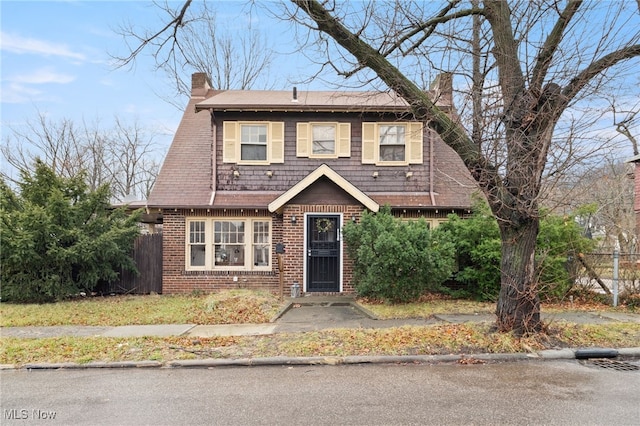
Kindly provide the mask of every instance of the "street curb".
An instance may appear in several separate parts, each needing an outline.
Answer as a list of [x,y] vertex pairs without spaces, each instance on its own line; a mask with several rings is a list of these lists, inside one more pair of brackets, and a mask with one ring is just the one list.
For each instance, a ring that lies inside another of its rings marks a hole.
[[[576,349],[543,350],[539,352],[510,354],[504,353],[492,353],[447,355],[355,356],[297,357],[279,357],[219,359],[177,360],[163,362],[153,361],[95,362],[85,364],[71,363],[52,363],[26,364],[22,366],[17,366],[9,364],[0,364],[0,370],[46,370],[69,369],[95,369],[160,368],[209,368],[255,366],[264,366],[327,365],[384,364],[432,364],[445,363],[478,364],[488,362],[509,362],[533,360],[549,360],[576,359]],[[640,357],[640,347],[617,349],[618,356],[627,357]]]
[[31,370],[40,370],[63,369],[99,369],[110,368],[114,369],[137,368],[155,368],[162,367],[163,363],[156,361],[121,361],[117,362],[94,362],[83,364],[69,362],[67,363],[40,363],[26,364],[20,367],[14,369]]

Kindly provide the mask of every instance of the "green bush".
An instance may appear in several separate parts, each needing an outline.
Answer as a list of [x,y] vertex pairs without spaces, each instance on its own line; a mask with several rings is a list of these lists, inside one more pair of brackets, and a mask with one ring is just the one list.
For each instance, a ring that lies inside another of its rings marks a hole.
[[596,244],[594,240],[585,237],[582,229],[575,220],[573,216],[563,216],[553,215],[543,212],[536,247],[536,258],[539,289],[541,296],[549,298],[558,298],[564,296],[571,287],[573,279],[569,271],[568,260],[570,256],[575,258],[575,253],[587,253],[593,250]]
[[457,270],[452,279],[459,284],[460,288],[458,295],[482,300],[495,301],[499,295],[500,284],[501,238],[496,220],[485,204],[478,203],[474,206],[473,213],[470,218],[462,219],[454,214],[449,215],[448,221],[438,226],[440,231],[449,233],[454,244],[457,258]]
[[[468,296],[482,300],[496,301],[499,293],[500,283],[501,239],[497,223],[486,204],[479,202],[474,206],[471,218],[463,219],[451,214],[448,221],[438,228],[450,233],[456,250],[458,265],[458,270],[454,275],[454,280],[462,286],[461,295]],[[578,252],[588,252],[594,249],[595,242],[583,236],[583,231],[572,216],[559,216],[543,212],[540,222],[540,229],[536,246],[536,263],[538,284],[541,296],[550,298],[563,296],[571,285],[572,280],[568,266],[568,258]]]
[[137,223],[139,215],[126,216],[123,210],[110,208],[108,187],[104,186],[95,191],[90,191],[81,176],[70,178],[61,178],[39,160],[35,166],[33,173],[22,172],[19,187],[20,191],[16,194],[4,181],[0,181],[0,240],[2,244],[0,252],[2,286],[0,290],[0,299],[5,301],[42,303],[56,301],[83,291],[88,292],[94,289],[101,280],[110,281],[117,279],[118,271],[123,268],[135,271],[135,266],[130,254],[133,242],[140,232]]
[[447,233],[430,231],[424,220],[404,221],[393,217],[389,207],[384,207],[376,214],[365,212],[360,222],[345,225],[343,233],[349,255],[354,263],[354,282],[357,293],[362,296],[382,299],[392,302],[404,302],[415,300],[427,290],[441,290],[441,284],[452,274],[454,263],[454,248]]

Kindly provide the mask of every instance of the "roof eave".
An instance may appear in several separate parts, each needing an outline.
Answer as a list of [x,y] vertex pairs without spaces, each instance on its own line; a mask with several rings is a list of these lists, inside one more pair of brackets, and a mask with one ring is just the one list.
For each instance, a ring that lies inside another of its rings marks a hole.
[[348,106],[350,107],[340,106],[306,105],[304,106],[262,105],[216,105],[196,104],[196,112],[207,110],[214,112],[285,112],[297,112],[316,113],[320,112],[339,113],[360,113],[364,112],[387,113],[408,113],[411,109],[404,107],[356,106]]

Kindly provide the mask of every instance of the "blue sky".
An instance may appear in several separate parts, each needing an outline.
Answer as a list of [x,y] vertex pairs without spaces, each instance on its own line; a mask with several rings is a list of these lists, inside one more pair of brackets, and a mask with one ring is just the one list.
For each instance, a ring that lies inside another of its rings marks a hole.
[[[166,149],[183,113],[161,98],[172,93],[163,73],[154,71],[154,61],[147,53],[139,57],[133,68],[114,69],[109,53],[125,55],[128,51],[123,40],[115,31],[124,22],[132,22],[139,28],[157,28],[161,22],[158,8],[147,1],[0,1],[1,31],[1,61],[0,86],[2,133],[3,139],[8,127],[18,128],[41,112],[53,120],[70,119],[76,122],[97,120],[106,125],[116,116],[135,121],[163,135],[158,140]],[[259,16],[259,26],[268,33],[275,45],[290,50],[288,56],[280,56],[270,76],[277,79],[280,89],[287,87],[292,76],[299,76],[309,69],[302,56],[294,53],[292,25],[264,16]],[[242,31],[247,22],[243,9],[246,2],[242,0],[226,0],[212,3],[225,24],[233,26],[232,31]],[[297,84],[300,89],[323,89],[322,82],[308,86]],[[183,2],[175,1],[172,5],[178,6]]]
[[[82,121],[108,123],[116,115],[125,119],[136,120],[144,126],[152,127],[158,132],[165,135],[163,143],[168,145],[181,117],[181,112],[160,97],[172,94],[163,73],[154,71],[154,60],[147,54],[140,56],[132,68],[115,69],[110,54],[125,55],[128,51],[123,40],[116,31],[122,23],[130,22],[141,28],[158,28],[160,23],[159,10],[149,2],[129,1],[2,1],[0,3],[1,25],[1,110],[3,137],[7,126],[20,127],[40,113],[45,113],[50,120],[70,119],[78,123]],[[244,3],[239,1],[224,1],[215,5],[231,22],[239,14]]]

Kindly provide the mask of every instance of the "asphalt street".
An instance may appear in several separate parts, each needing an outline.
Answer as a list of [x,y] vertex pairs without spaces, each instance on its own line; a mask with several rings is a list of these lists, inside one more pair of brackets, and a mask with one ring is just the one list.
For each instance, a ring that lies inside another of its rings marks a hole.
[[417,364],[246,367],[201,369],[176,368],[146,369],[26,370],[1,370],[1,425],[56,424],[77,425],[396,425],[637,425],[640,418],[640,372],[611,370],[574,360],[462,365],[458,363],[429,365]]

